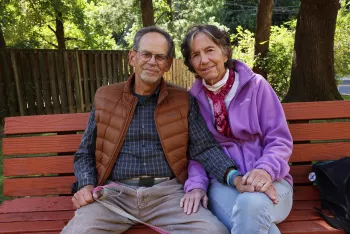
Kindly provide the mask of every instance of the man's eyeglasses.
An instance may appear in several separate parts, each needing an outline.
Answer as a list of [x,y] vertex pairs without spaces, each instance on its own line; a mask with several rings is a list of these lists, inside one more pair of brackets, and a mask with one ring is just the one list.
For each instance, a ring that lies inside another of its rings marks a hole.
[[145,62],[147,62],[151,59],[153,55],[155,56],[155,61],[156,59],[157,64],[161,65],[165,63],[168,59],[169,58],[168,56],[164,54],[153,54],[147,51],[138,52],[140,51],[136,51],[134,52],[139,53],[140,57],[141,60]]

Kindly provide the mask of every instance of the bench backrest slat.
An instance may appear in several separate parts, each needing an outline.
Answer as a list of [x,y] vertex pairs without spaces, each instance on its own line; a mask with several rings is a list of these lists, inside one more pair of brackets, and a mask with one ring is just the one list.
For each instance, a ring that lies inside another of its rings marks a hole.
[[16,117],[8,117],[5,119],[5,123],[4,134],[21,134],[40,133],[55,132],[59,132],[80,131],[85,130],[87,123],[89,113],[78,113],[74,114],[67,114],[51,115],[29,116],[24,116],[20,118]]
[[60,153],[75,152],[77,149],[81,140],[82,134],[76,134],[72,135],[64,135],[42,136],[25,137],[9,138],[3,138],[3,152],[4,156],[14,155],[35,154]]
[[320,123],[298,124],[290,124],[289,127],[291,133],[294,141],[298,141],[319,140],[339,140],[350,139],[350,122],[336,122],[332,123]]
[[69,156],[60,156],[40,157],[18,158],[10,158],[4,159],[4,176],[15,176],[36,175],[58,174],[69,173],[73,173],[73,156],[71,155]]
[[70,194],[71,190],[71,185],[75,180],[75,176],[63,176],[61,177],[54,177],[20,178],[15,178],[4,180],[4,195],[9,196],[38,196],[45,195],[66,194]]
[[346,118],[350,117],[349,109],[350,111],[350,101],[325,101],[321,102],[306,102],[286,103],[282,103],[287,120],[308,120],[327,119]]
[[317,160],[333,160],[341,158],[350,155],[350,142],[337,142],[333,143],[328,143],[306,144],[294,144],[293,148],[292,158],[291,156],[290,162],[303,162]]

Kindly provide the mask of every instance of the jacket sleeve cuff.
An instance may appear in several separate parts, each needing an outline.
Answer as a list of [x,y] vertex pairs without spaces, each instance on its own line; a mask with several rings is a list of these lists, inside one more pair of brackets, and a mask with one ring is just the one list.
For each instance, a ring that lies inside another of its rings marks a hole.
[[187,186],[185,184],[184,192],[185,190],[185,193],[189,192],[194,189],[201,189],[206,192],[207,192],[208,184],[200,183],[191,183],[191,184]]
[[257,166],[256,165],[256,169],[262,169],[266,171],[271,177],[272,181],[275,181],[276,175],[272,169],[272,168],[266,165],[262,164],[261,164]]
[[71,192],[74,193],[78,191],[82,188],[88,185],[91,185],[96,186],[96,179],[95,179],[91,177],[92,178],[85,178],[77,181],[72,184],[71,188]]

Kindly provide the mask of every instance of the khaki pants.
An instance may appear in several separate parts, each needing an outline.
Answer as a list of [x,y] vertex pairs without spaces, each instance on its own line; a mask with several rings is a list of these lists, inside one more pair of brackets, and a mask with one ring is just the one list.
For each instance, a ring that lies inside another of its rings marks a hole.
[[[184,195],[183,185],[179,183],[176,178],[150,187],[143,187],[129,186],[121,183],[117,188],[120,188],[121,194],[117,191],[112,191],[108,190],[108,194],[106,199],[133,216],[143,221],[175,234],[189,233],[193,234],[198,233],[206,233],[225,234],[229,232],[221,222],[208,210],[202,207],[195,213],[188,215],[184,213],[183,209],[179,206],[180,200]],[[62,233],[122,233],[136,223],[112,211],[101,204],[95,202],[77,210],[73,218],[62,231]]]

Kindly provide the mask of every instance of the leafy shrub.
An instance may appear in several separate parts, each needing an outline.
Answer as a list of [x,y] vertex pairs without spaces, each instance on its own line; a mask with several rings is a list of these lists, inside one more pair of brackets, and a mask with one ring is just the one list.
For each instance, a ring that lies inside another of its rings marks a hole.
[[295,22],[293,21],[285,25],[280,26],[272,26],[271,29],[269,52],[265,58],[254,57],[254,42],[255,44],[254,34],[248,30],[244,30],[241,26],[237,27],[237,34],[231,36],[234,45],[233,48],[233,58],[241,60],[246,63],[251,67],[253,67],[255,61],[259,67],[260,67],[267,71],[268,75],[268,81],[274,89],[280,99],[284,97],[288,90],[291,72],[294,40]]

